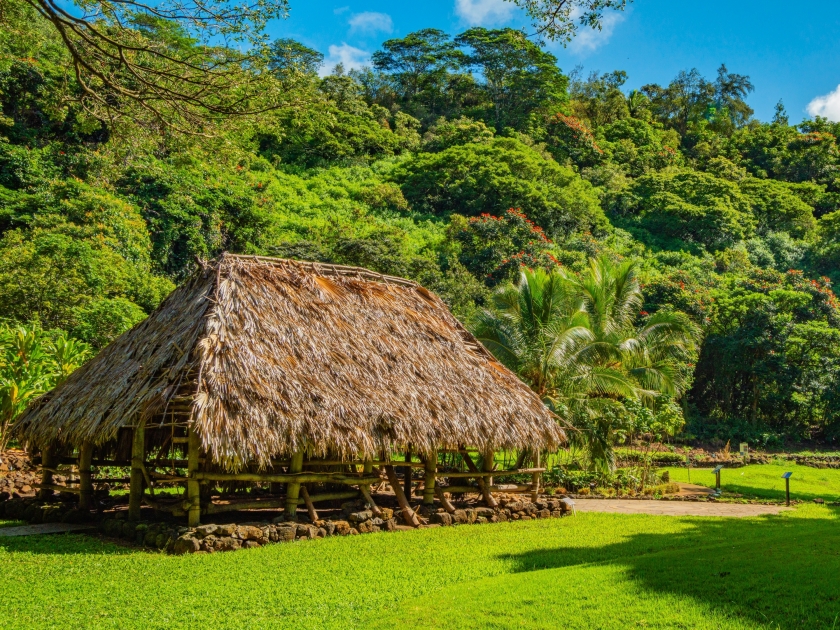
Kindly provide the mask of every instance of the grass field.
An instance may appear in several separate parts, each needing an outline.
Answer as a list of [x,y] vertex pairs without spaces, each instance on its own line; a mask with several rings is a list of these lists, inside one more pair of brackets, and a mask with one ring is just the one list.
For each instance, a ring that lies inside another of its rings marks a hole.
[[[781,475],[785,472],[793,472],[790,483],[792,499],[811,501],[815,498],[821,498],[828,502],[840,500],[840,469],[819,469],[787,463],[782,464],[749,465],[742,468],[724,469],[721,474],[721,488],[723,492],[742,494],[747,498],[755,498],[785,501],[785,482]],[[690,472],[691,483],[711,487],[715,487],[715,478],[711,468],[692,468]],[[684,483],[688,481],[688,470],[684,468],[664,468],[660,470],[668,470],[672,481]]]
[[747,519],[693,518],[587,514],[562,519],[378,534],[287,544],[225,554],[173,557],[126,548],[79,535],[0,539],[0,573],[4,577],[0,609],[0,628],[630,628],[840,628],[840,510],[807,504],[785,515]]

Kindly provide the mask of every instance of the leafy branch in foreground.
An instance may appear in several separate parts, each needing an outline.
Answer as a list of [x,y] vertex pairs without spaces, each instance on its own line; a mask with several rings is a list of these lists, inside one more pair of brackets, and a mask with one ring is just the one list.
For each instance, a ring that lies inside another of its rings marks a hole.
[[71,6],[52,0],[10,0],[20,4],[17,11],[4,12],[10,19],[45,20],[51,24],[69,54],[75,85],[68,91],[90,116],[109,123],[124,116],[135,117],[139,110],[165,126],[181,132],[200,133],[208,120],[254,114],[279,107],[282,91],[266,60],[267,39],[263,32],[268,20],[287,16],[288,0],[247,0],[243,2],[186,0],[162,3],[146,3],[129,0],[77,0]]
[[533,21],[537,36],[568,43],[574,38],[578,31],[579,27],[601,29],[604,12],[610,10],[624,10],[630,0],[511,0],[526,11]]

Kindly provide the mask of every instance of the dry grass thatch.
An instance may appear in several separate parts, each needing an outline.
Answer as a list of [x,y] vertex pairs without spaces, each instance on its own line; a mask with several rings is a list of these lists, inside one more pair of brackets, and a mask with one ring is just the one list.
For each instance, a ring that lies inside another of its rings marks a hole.
[[18,423],[17,436],[41,445],[55,440],[76,445],[86,440],[101,444],[116,437],[118,430],[142,420],[149,429],[166,422],[168,405],[186,397],[188,418],[214,463],[233,470],[250,463],[268,467],[271,459],[304,448],[311,456],[372,457],[409,444],[418,453],[467,444],[481,448],[555,447],[565,438],[557,420],[519,379],[496,361],[456,320],[440,299],[415,283],[358,269],[265,258],[225,255],[216,263],[202,267],[190,281],[179,288],[146,320],[120,337],[59,387],[28,410]]

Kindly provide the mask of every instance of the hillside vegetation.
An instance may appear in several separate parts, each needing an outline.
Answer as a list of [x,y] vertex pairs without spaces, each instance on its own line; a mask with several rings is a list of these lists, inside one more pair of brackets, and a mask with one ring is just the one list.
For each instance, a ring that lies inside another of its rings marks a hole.
[[[685,433],[704,439],[747,439],[758,446],[803,439],[833,442],[840,438],[840,306],[831,284],[840,281],[840,124],[818,118],[791,125],[780,101],[773,121],[756,121],[749,106],[750,78],[722,67],[712,79],[687,69],[667,85],[633,86],[625,72],[565,74],[551,54],[515,30],[474,28],[453,36],[431,28],[383,42],[369,69],[317,76],[322,55],[290,39],[271,42],[256,59],[238,59],[224,94],[271,94],[273,104],[244,115],[228,102],[165,100],[160,112],[101,81],[90,88],[68,70],[73,64],[58,32],[22,0],[11,0],[0,19],[0,312],[9,329],[1,336],[5,421],[12,421],[26,396],[58,381],[14,362],[29,351],[17,327],[40,336],[51,366],[76,365],[57,351],[72,340],[75,356],[86,357],[141,320],[194,269],[196,258],[211,258],[225,251],[356,265],[417,280],[439,295],[471,327],[497,307],[492,294],[518,278],[522,267],[562,270],[570,279],[589,270],[589,260],[634,261],[644,300],[627,325],[645,331],[652,318],[682,314],[698,329],[702,342],[680,357],[682,392],[652,410],[685,418]],[[139,18],[124,30],[174,60],[209,54],[176,20]],[[621,413],[644,414],[631,403]],[[84,88],[106,95],[97,101]]]

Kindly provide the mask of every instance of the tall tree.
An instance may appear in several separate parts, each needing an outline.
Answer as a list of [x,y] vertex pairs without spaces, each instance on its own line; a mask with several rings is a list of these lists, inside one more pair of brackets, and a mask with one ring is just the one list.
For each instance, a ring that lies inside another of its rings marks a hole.
[[481,28],[472,28],[458,36],[455,41],[467,49],[466,64],[481,75],[482,84],[491,109],[486,119],[500,131],[506,127],[522,130],[533,112],[543,108],[548,112],[566,101],[568,80],[557,67],[557,58],[532,42],[520,31],[508,28],[496,30]]

